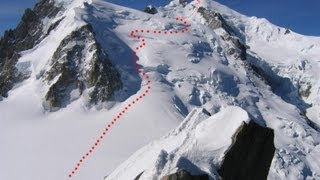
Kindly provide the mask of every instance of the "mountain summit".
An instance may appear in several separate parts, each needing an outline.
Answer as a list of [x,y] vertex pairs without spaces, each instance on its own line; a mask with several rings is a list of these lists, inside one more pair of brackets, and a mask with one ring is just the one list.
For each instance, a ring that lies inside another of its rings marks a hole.
[[[80,158],[91,146],[92,142],[99,144],[78,169],[71,179],[172,179],[176,178],[231,179],[238,177],[249,179],[320,179],[320,165],[317,160],[320,154],[320,77],[318,71],[320,67],[320,38],[300,35],[286,28],[275,26],[266,20],[242,15],[212,0],[186,1],[173,0],[163,7],[156,7],[156,13],[151,14],[113,4],[103,0],[41,0],[31,9],[26,10],[19,24],[15,29],[6,31],[0,42],[0,145],[6,148],[0,148],[1,170],[0,179],[46,179],[50,180],[67,179]],[[103,131],[103,141],[95,141]]]

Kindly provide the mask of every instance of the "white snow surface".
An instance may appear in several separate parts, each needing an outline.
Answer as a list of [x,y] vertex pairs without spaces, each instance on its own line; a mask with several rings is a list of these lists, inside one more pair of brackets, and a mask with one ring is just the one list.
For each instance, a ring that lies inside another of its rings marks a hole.
[[[226,151],[232,143],[232,137],[241,125],[249,122],[249,117],[246,111],[239,107],[233,106],[229,106],[225,107],[222,107],[218,113],[210,117],[203,112],[201,108],[197,108],[191,111],[184,121],[175,129],[159,140],[153,142],[138,151],[134,154],[125,162],[121,165],[111,174],[104,180],[111,180],[115,179],[120,180],[133,179],[143,172],[142,176],[139,178],[142,180],[148,180],[159,179],[164,176],[176,172],[177,168],[187,170],[193,174],[206,173],[212,178],[217,177],[216,168],[222,160]],[[197,169],[197,167],[201,167],[203,169]]]
[[[206,131],[207,127],[218,128],[226,128],[231,131],[223,132],[227,136],[238,127],[241,122],[247,120],[246,112],[258,123],[274,129],[276,151],[270,170],[268,179],[320,179],[320,164],[317,159],[320,155],[320,133],[308,124],[304,115],[296,106],[294,97],[287,101],[272,92],[270,86],[246,69],[242,61],[227,54],[225,48],[229,45],[219,36],[223,29],[211,30],[199,13],[187,19],[191,25],[188,33],[171,36],[141,34],[146,40],[147,46],[138,52],[139,59],[138,63],[150,76],[152,88],[151,93],[124,115],[73,178],[78,180],[103,179],[108,173],[112,177],[134,177],[142,169],[148,169],[145,178],[163,173],[173,171],[172,166],[176,165],[180,157],[187,156],[194,160],[201,170],[213,176],[215,170],[209,166],[219,164],[225,147],[230,143],[230,138],[219,133]],[[124,107],[146,88],[146,83],[135,73],[131,59],[132,49],[140,43],[131,39],[129,34],[132,29],[156,29],[161,30],[178,29],[184,26],[175,21],[175,17],[188,16],[193,10],[193,2],[184,8],[172,2],[159,10],[158,14],[152,15],[99,0],[87,0],[67,1],[55,0],[66,8],[53,19],[47,19],[44,23],[51,23],[65,16],[58,27],[33,49],[23,52],[19,62],[23,70],[31,73],[31,78],[19,84],[0,103],[0,179],[13,180],[27,179],[38,180],[58,180],[67,179],[68,174],[80,158],[91,146],[106,124]],[[52,56],[62,40],[72,32],[89,22],[93,27],[99,42],[106,51],[121,74],[125,89],[118,91],[112,101],[90,108],[86,106],[84,97],[79,97],[66,107],[56,112],[50,113],[44,111],[42,105],[44,94],[48,87],[39,77],[43,71],[48,70]],[[277,76],[290,79],[294,87],[306,88],[311,83],[310,95],[302,100],[313,106],[306,108],[306,116],[316,124],[320,126],[320,77],[318,71],[320,67],[320,38],[303,36],[292,32],[284,36],[284,29],[271,24],[264,19],[244,16],[211,0],[202,0],[202,5],[218,12],[234,27],[250,47],[249,52],[253,64],[271,67]],[[192,109],[205,107],[211,114],[219,112],[210,119],[200,113],[198,118],[184,120],[185,116],[200,111]],[[202,143],[201,148],[192,152],[182,140],[192,141],[196,148]],[[151,143],[179,126],[180,127],[158,141]],[[213,133],[218,139],[210,139],[211,134],[205,133]],[[201,161],[201,154],[205,160],[214,159],[214,161]],[[166,156],[173,157],[172,161],[167,161]],[[156,169],[166,169],[160,173]],[[179,143],[187,147],[178,147]],[[126,166],[129,172],[124,173]],[[217,147],[223,148],[215,151]]]

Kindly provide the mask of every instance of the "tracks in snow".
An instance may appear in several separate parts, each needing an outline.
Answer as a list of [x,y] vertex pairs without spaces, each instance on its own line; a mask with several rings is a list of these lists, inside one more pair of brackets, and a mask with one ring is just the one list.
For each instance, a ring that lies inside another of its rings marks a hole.
[[138,46],[134,47],[134,50],[132,58],[133,64],[136,71],[137,71],[147,84],[147,89],[143,90],[141,94],[137,95],[136,98],[127,104],[118,114],[114,116],[111,122],[105,126],[100,134],[96,139],[96,140],[86,153],[85,152],[68,175],[68,179],[71,179],[79,170],[89,156],[93,154],[94,150],[96,150],[101,142],[106,136],[112,127],[121,119],[124,114],[128,112],[129,109],[135,105],[150,93],[151,87],[151,83],[149,75],[146,74],[143,69],[139,69],[137,62],[138,59],[137,52],[143,49],[147,44],[146,40],[140,36],[143,34],[148,34],[156,36],[172,36],[189,32],[189,26],[187,20],[189,18],[196,13],[200,5],[200,0],[195,0],[196,6],[192,13],[187,16],[183,17],[177,17],[175,20],[184,25],[184,28],[180,30],[171,30],[165,31],[161,30],[139,29],[131,30],[130,35],[133,39],[137,39],[140,42]]

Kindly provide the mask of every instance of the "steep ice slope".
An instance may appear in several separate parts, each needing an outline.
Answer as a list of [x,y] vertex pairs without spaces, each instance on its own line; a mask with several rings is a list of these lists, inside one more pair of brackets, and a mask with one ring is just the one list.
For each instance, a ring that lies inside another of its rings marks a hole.
[[[131,62],[132,48],[140,43],[129,36],[130,31],[136,29],[147,29],[168,30],[179,29],[184,27],[173,19],[187,15],[194,10],[194,3],[183,7],[174,2],[163,8],[158,14],[153,16],[134,10],[114,5],[100,0],[84,1],[57,1],[63,3],[66,9],[61,16],[66,16],[58,27],[35,48],[24,52],[18,62],[31,61],[32,76],[11,91],[8,98],[0,102],[0,142],[6,149],[0,148],[0,157],[5,163],[0,163],[1,172],[0,179],[65,179],[76,161],[86,151],[103,128],[120,109],[133,100],[146,85],[135,72]],[[190,32],[173,36],[168,36],[149,34],[141,34],[146,40],[147,46],[138,53],[140,66],[145,69],[152,82],[151,93],[125,115],[110,132],[96,151],[81,168],[74,179],[101,179],[129,157],[135,151],[151,141],[162,136],[177,126],[194,107],[205,107],[211,112],[217,112],[222,105],[239,105],[258,123],[275,129],[275,143],[277,150],[269,175],[270,179],[281,179],[290,178],[294,179],[319,178],[320,170],[315,157],[320,156],[319,133],[309,126],[297,108],[272,92],[270,87],[246,67],[247,63],[227,54],[228,43],[221,38],[222,29],[211,30],[199,13],[190,18]],[[85,107],[85,99],[79,98],[58,112],[50,113],[44,112],[41,105],[43,86],[36,76],[46,65],[62,40],[74,30],[79,28],[87,23],[92,25],[96,38],[107,53],[120,74],[123,82],[123,89],[117,92],[112,101],[91,108]],[[202,5],[222,13],[234,28],[240,28],[246,25],[255,26],[252,21],[216,3],[210,5],[210,1],[202,1]],[[241,38],[254,35],[239,32]],[[249,44],[254,53],[254,44]],[[255,63],[257,58],[253,58],[252,63]],[[261,59],[269,60],[261,55]]]

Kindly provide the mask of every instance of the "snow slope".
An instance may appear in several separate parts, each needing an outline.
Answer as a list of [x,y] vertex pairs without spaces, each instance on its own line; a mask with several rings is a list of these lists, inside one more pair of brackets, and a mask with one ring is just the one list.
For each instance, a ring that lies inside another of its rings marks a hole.
[[320,125],[319,101],[320,95],[320,74],[317,72],[320,67],[320,62],[319,58],[320,54],[320,37],[304,36],[291,31],[286,35],[286,29],[272,24],[265,19],[261,19],[254,17],[246,17],[222,5],[212,1],[209,6],[214,10],[222,13],[229,23],[233,25],[243,37],[243,39],[250,48],[249,55],[254,57],[248,60],[266,70],[272,70],[275,75],[284,78],[288,78],[292,83],[293,89],[288,90],[289,96],[286,100],[290,103],[300,106],[302,104],[296,98],[297,94],[302,94],[303,91],[309,91],[307,96],[301,96],[307,105],[301,108],[306,111],[306,115],[314,122]]
[[[62,39],[77,28],[85,24],[84,17],[86,13],[83,2],[74,1],[70,4],[65,4],[67,10],[59,16],[66,16],[57,29],[32,50],[25,52],[19,62],[31,62],[32,77],[10,92],[9,98],[3,100],[0,104],[0,116],[1,126],[0,137],[1,147],[7,148],[0,148],[2,161],[0,179],[50,179],[54,180],[67,178],[68,173],[83,152],[86,152],[95,138],[116,113],[123,107],[126,102],[130,102],[135,97],[129,97],[124,103],[111,102],[105,106],[112,106],[112,109],[89,109],[85,108],[83,99],[78,100],[69,106],[56,113],[46,113],[42,107],[42,89],[45,89],[42,82],[38,80],[36,76],[41,70],[46,68],[50,58]],[[158,95],[154,97],[146,97],[145,100],[132,109],[130,115],[122,117],[128,121],[120,122],[113,133],[108,136],[109,141],[104,143],[81,171],[75,179],[102,179],[107,172],[115,168],[117,164],[126,159],[130,154],[143,145],[178,125],[179,121],[182,117],[175,112],[169,94],[154,85],[153,92]],[[130,56],[114,58],[117,54],[121,54],[118,49],[113,55],[113,59],[118,62],[120,68],[127,68],[129,72],[132,68]],[[123,8],[104,3],[103,5],[107,7],[106,11],[120,19],[125,17],[121,14]],[[139,84],[139,77],[134,73],[129,73],[128,77]],[[145,112],[152,112],[152,116],[156,117],[151,122]],[[127,10],[142,17],[147,15],[137,11]],[[168,114],[168,119],[162,119],[162,114]],[[130,87],[135,87],[130,81],[126,81]],[[165,102],[159,102],[158,98],[165,100]],[[107,160],[109,164],[105,172]],[[105,21],[100,23],[108,26]],[[98,5],[103,2],[96,2]],[[138,132],[133,134],[128,132]]]
[[[117,179],[122,180],[129,179],[133,179],[143,172],[142,176],[139,178],[142,180],[159,179],[159,178],[169,174],[174,173],[177,168],[186,170],[193,174],[206,173],[212,178],[219,177],[214,167],[218,166],[221,162],[225,152],[230,146],[232,142],[232,137],[239,127],[244,123],[249,123],[249,117],[247,112],[240,108],[235,106],[228,106],[222,108],[219,112],[211,117],[204,113],[202,109],[194,109],[178,127],[159,140],[153,142],[138,151],[106,178],[106,180]],[[197,169],[198,166],[204,169]]]
[[[129,36],[131,30],[144,28],[162,30],[173,30],[183,28],[181,24],[175,21],[175,17],[187,16],[193,11],[194,2],[184,8],[173,2],[161,9],[158,14],[152,15],[99,0],[55,1],[62,4],[66,8],[54,19],[49,19],[43,22],[48,24],[58,19],[65,17],[56,29],[51,33],[36,47],[23,53],[18,63],[27,62],[32,77],[18,85],[9,93],[9,97],[0,102],[0,145],[0,159],[1,179],[13,180],[18,179],[49,180],[66,179],[69,172],[82,153],[86,152],[107,123],[138,94],[144,90],[146,84],[135,72],[131,62],[132,48],[140,44]],[[246,68],[244,62],[226,53],[227,43],[221,37],[222,29],[211,30],[199,14],[189,18],[190,32],[174,36],[152,35],[143,35],[148,45],[138,53],[139,59],[138,63],[151,78],[151,93],[135,106],[129,110],[109,133],[99,147],[80,169],[73,179],[102,179],[139,149],[152,141],[161,137],[179,125],[188,113],[192,113],[194,108],[204,107],[212,113],[218,112],[220,108],[229,105],[240,106],[243,110],[235,108],[238,113],[245,114],[244,110],[258,123],[275,129],[276,152],[268,179],[320,179],[320,166],[316,158],[320,156],[319,132],[309,126],[301,111],[296,105],[295,96],[286,98],[272,92],[270,86]],[[113,101],[90,108],[85,105],[85,100],[80,98],[58,112],[50,113],[43,110],[42,104],[43,92],[46,87],[37,77],[40,72],[47,69],[51,57],[63,38],[86,23],[90,23],[93,27],[97,38],[120,73],[125,87],[116,94]],[[263,20],[245,17],[215,2],[203,0],[201,5],[220,12],[231,25],[238,30],[239,35],[250,47],[249,53],[252,57],[252,63],[258,65],[266,63],[279,76],[288,77],[293,84],[305,80],[312,84],[310,96],[303,99],[308,103],[313,103],[312,108],[306,108],[308,118],[319,124],[319,75],[316,70],[319,65],[319,37],[305,37],[294,33],[284,36],[282,27],[278,35],[277,27]],[[184,130],[179,140],[184,140],[183,133],[193,135],[194,139],[205,140],[205,134],[197,134],[195,130]],[[156,164],[152,161],[163,148],[160,142],[150,154],[150,164]],[[222,118],[203,120],[209,127],[220,127],[221,124],[212,123]],[[178,136],[160,140],[169,143],[168,152],[176,147],[169,139]],[[128,162],[121,166],[112,174],[117,175],[121,168],[135,159],[135,154]],[[306,60],[304,64],[305,70],[298,70],[302,60]],[[209,145],[207,151],[211,150],[218,145]],[[247,118],[239,118],[234,121],[241,122]],[[133,169],[129,175],[133,175],[138,171]],[[203,172],[207,164],[200,167]],[[232,129],[236,128],[239,123],[235,123]],[[228,143],[228,138],[222,143]],[[214,173],[206,169],[207,173]],[[145,149],[151,148],[149,144]],[[119,174],[125,178],[124,173]],[[218,152],[215,157],[220,157]]]

